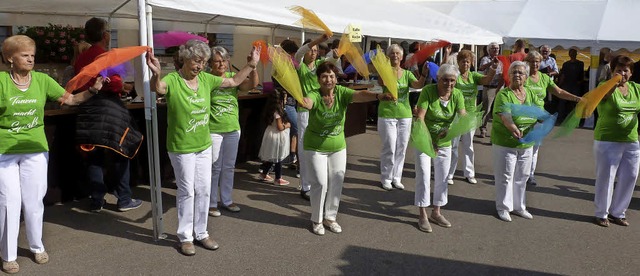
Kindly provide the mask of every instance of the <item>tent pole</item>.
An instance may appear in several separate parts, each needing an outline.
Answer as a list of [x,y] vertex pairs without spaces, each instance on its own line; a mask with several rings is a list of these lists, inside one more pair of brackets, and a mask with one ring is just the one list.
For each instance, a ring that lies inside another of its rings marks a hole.
[[[149,69],[146,63],[146,56],[143,55],[137,58],[140,60],[142,69],[138,75],[142,74],[141,78],[135,78],[139,80],[143,79],[141,84],[144,95],[145,114],[149,170],[149,175],[152,211],[153,229],[153,237],[156,242],[167,237],[163,229],[163,220],[160,171],[158,141],[158,130],[157,113],[156,94],[151,92],[150,83]],[[140,45],[146,45],[153,48],[152,6],[146,4],[146,0],[138,0],[140,40]]]

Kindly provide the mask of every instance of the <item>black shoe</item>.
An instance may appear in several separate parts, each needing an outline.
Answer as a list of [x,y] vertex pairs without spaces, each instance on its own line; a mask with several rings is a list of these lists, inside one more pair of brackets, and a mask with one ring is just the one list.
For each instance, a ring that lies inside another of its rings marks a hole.
[[310,194],[309,196],[310,191],[305,191],[301,190],[300,192],[300,196],[304,199],[308,201],[310,200]]
[[93,200],[92,198],[90,205],[90,211],[96,213],[97,213],[101,212],[105,203],[105,200],[103,199],[99,201],[97,200]]
[[535,178],[529,178],[526,183],[527,185],[536,186],[537,186],[537,182],[536,182]]

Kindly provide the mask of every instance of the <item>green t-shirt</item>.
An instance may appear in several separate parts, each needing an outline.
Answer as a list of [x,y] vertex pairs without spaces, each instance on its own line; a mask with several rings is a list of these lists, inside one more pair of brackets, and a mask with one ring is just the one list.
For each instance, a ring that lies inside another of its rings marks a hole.
[[[412,118],[412,112],[409,101],[409,85],[413,82],[417,80],[413,74],[407,70],[403,70],[402,76],[397,80],[398,88],[398,98],[397,102],[391,101],[380,101],[378,108],[378,117],[385,118]],[[388,89],[383,85],[383,89],[385,93],[389,93]]]
[[461,75],[458,77],[457,82],[455,87],[459,89],[462,93],[464,97],[465,106],[466,112],[475,112],[476,110],[478,90],[477,88],[481,81],[484,75],[477,72],[469,72],[468,80],[466,82]]
[[[231,87],[227,88],[215,88],[211,93],[211,106],[209,128],[211,133],[225,133],[240,130],[238,100],[238,87]],[[227,78],[231,78],[236,74],[233,72],[226,72],[224,76]]]
[[440,139],[439,136],[444,130],[448,129],[454,118],[456,113],[465,109],[464,104],[464,97],[462,93],[459,89],[455,88],[452,92],[446,107],[442,102],[439,97],[437,89],[437,84],[430,84],[423,88],[418,100],[417,105],[418,107],[426,110],[424,121],[431,134],[432,141],[437,141],[436,144],[439,147],[447,147],[451,146],[451,140]]
[[49,150],[47,141],[44,130],[44,106],[47,101],[55,101],[64,95],[65,91],[57,82],[47,75],[39,72],[31,71],[31,83],[28,89],[24,92],[18,89],[14,84],[8,72],[0,72],[0,154],[18,154],[44,152]]
[[209,126],[209,122],[211,105],[211,94],[213,90],[218,88],[222,83],[222,78],[201,71],[197,77],[198,81],[198,89],[195,91],[188,87],[178,72],[171,72],[161,80],[167,84],[167,92],[165,97],[167,104],[167,151],[175,153],[192,153],[204,150],[211,145]]
[[539,77],[538,82],[534,82],[529,76],[525,83],[525,87],[527,87],[534,92],[537,97],[537,101],[534,103],[538,106],[544,108],[544,101],[547,95],[547,89],[550,87],[555,87],[555,84],[547,74],[542,73],[538,73]]
[[[493,107],[493,119],[491,135],[491,143],[497,145],[512,148],[527,148],[533,146],[535,142],[524,144],[514,137],[512,135],[499,117],[499,113],[511,113],[510,109],[506,105],[510,103],[515,104],[521,104],[513,92],[510,88],[502,88],[496,95]],[[527,134],[537,122],[536,118],[520,116],[513,116],[513,121],[523,134],[523,136]],[[530,88],[525,86],[526,97],[523,105],[538,106],[536,104],[539,100],[535,93]]]
[[314,102],[313,107],[309,112],[309,120],[308,125],[304,134],[304,149],[319,152],[336,152],[346,148],[346,142],[344,134],[344,126],[347,107],[352,101],[354,90],[337,85],[334,90],[334,105],[330,108],[325,105],[319,90],[308,93],[307,96]]
[[[305,95],[311,91],[315,91],[320,89],[319,83],[317,79],[316,72],[317,67],[325,60],[323,59],[318,60],[314,61],[314,67],[312,71],[304,62],[301,62],[299,67],[297,71],[303,93],[303,97],[307,97]],[[308,112],[306,108],[299,107],[297,112]]]
[[627,82],[628,90],[627,96],[623,96],[617,87],[610,97],[601,101],[597,107],[597,111],[599,116],[596,125],[594,133],[594,139],[599,141],[622,142],[634,142],[638,141],[638,132],[637,134],[638,120],[637,115],[640,110],[640,85],[633,82]]

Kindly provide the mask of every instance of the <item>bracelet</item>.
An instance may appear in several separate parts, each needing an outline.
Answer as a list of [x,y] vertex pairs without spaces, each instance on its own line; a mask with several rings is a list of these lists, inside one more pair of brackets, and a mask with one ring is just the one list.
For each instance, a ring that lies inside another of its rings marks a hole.
[[255,70],[257,66],[250,63],[247,63],[248,66]]

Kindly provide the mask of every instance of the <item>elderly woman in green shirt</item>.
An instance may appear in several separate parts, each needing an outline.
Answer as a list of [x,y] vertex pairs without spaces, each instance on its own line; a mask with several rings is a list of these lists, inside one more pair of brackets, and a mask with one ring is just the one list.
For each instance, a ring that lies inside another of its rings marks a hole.
[[336,76],[337,68],[332,62],[323,62],[318,66],[316,73],[320,86],[318,90],[308,92],[301,107],[309,110],[309,120],[304,139],[305,159],[309,168],[307,176],[311,186],[310,197],[312,212],[311,217],[313,234],[324,235],[325,231],[324,226],[328,227],[331,232],[338,233],[342,232],[342,228],[336,221],[346,168],[346,142],[344,134],[344,126],[347,107],[351,102],[369,102],[377,99],[388,100],[394,99],[390,94],[378,94],[367,91],[357,91],[337,85],[337,80]]
[[531,167],[533,142],[529,143],[522,143],[519,139],[525,136],[533,127],[538,120],[534,118],[521,116],[512,116],[509,106],[513,104],[526,105],[535,105],[540,99],[530,88],[525,85],[530,68],[528,64],[517,60],[511,64],[509,71],[510,85],[497,93],[494,104],[493,115],[493,122],[491,136],[494,176],[496,191],[496,207],[498,216],[501,220],[511,222],[510,212],[527,219],[533,219],[532,215],[526,210],[525,201],[525,188]]
[[3,272],[11,274],[20,272],[17,261],[18,237],[20,230],[21,213],[23,214],[29,248],[36,263],[43,264],[50,260],[42,241],[42,235],[44,206],[43,201],[47,188],[48,153],[49,149],[44,126],[44,111],[46,102],[55,101],[69,105],[77,105],[87,100],[102,87],[101,77],[89,90],[72,95],[65,95],[65,90],[53,79],[45,74],[33,71],[35,63],[36,44],[34,40],[24,35],[13,35],[2,42],[2,55],[9,64],[10,72],[0,72],[0,237],[2,241],[0,248]]
[[[640,146],[638,140],[638,114],[640,110],[640,85],[629,80],[632,74],[634,62],[630,57],[621,55],[612,59],[611,63],[612,72],[622,76],[621,81],[608,92],[597,107],[599,118],[595,126],[593,151],[595,156],[596,174],[594,204],[595,202],[595,223],[600,226],[607,227],[610,221],[616,224],[624,226],[629,226],[625,213],[630,204],[637,180],[640,167]],[[616,175],[618,180],[614,186]]]
[[[429,222],[433,222],[440,226],[447,228],[451,227],[451,223],[441,214],[441,207],[448,203],[448,186],[446,180],[451,162],[451,140],[443,139],[452,123],[456,114],[466,115],[464,97],[461,91],[455,87],[459,72],[455,65],[445,64],[439,68],[437,75],[437,84],[426,85],[423,89],[417,102],[418,112],[417,119],[423,121],[428,129],[436,149],[436,156],[433,161],[434,169],[434,182],[433,203],[430,197],[430,176],[431,158],[424,153],[416,150],[416,180],[415,205],[419,207],[419,216],[418,225],[420,230],[426,232],[433,232]],[[430,217],[428,214],[427,207],[434,205]]]
[[167,149],[176,177],[177,193],[176,197],[178,212],[178,227],[177,234],[180,241],[180,249],[181,253],[188,256],[195,255],[194,238],[206,249],[215,250],[220,246],[209,236],[207,229],[208,211],[210,202],[212,162],[212,144],[209,125],[212,91],[219,88],[236,87],[242,83],[256,66],[259,56],[259,50],[254,47],[250,54],[250,62],[232,78],[225,78],[212,75],[203,71],[211,55],[211,51],[207,44],[198,40],[191,40],[179,47],[179,59],[182,63],[180,70],[170,73],[160,80],[161,68],[159,61],[150,50],[147,54],[147,63],[152,73],[151,86],[158,94],[165,95],[167,103]]
[[[495,75],[499,62],[497,58],[492,58],[492,65],[489,67],[487,76],[470,70],[472,63],[475,58],[473,52],[466,50],[461,50],[457,55],[457,62],[460,73],[456,83],[456,88],[463,92],[464,98],[465,108],[467,112],[476,112],[478,85],[488,85]],[[476,184],[474,162],[474,158],[473,137],[475,133],[475,129],[456,138],[452,139],[452,146],[451,163],[447,178],[447,183],[452,186],[454,174],[456,170],[458,161],[458,149],[461,142],[464,158],[462,163],[464,171],[464,176],[469,183]]]
[[[239,110],[238,103],[238,91],[248,91],[256,87],[259,82],[258,74],[255,68],[243,82],[237,87],[222,88],[214,89],[211,93],[211,106],[209,122],[210,135],[212,142],[213,164],[209,215],[216,217],[220,216],[221,214],[218,208],[218,199],[222,202],[221,207],[232,212],[240,212],[240,207],[232,201],[232,193],[234,182],[234,172],[240,136]],[[218,46],[211,48],[212,53],[211,64],[211,73],[217,77],[232,78],[237,74],[229,71],[229,61],[231,57],[228,51],[224,47]]]
[[[397,44],[392,44],[386,52],[390,60],[390,63],[396,74],[398,87],[398,98],[396,102],[381,102],[378,106],[378,121],[377,125],[379,134],[382,142],[382,150],[380,159],[381,181],[382,188],[386,190],[390,190],[394,187],[398,189],[404,189],[404,185],[401,182],[406,152],[411,130],[411,124],[412,112],[409,100],[409,88],[421,88],[424,86],[426,77],[422,74],[418,80],[411,71],[400,68],[403,58],[403,49]],[[387,86],[383,86],[384,92],[388,92]],[[381,80],[379,78],[379,84],[384,85]]]
[[[535,51],[530,51],[525,58],[525,62],[527,62],[530,68],[529,71],[529,76],[524,85],[533,91],[532,92],[536,94],[538,100],[535,104],[544,110],[545,99],[548,92],[562,99],[577,102],[579,102],[581,98],[566,91],[558,87],[550,77],[546,74],[540,73],[538,69],[543,58],[541,54]],[[537,185],[534,174],[537,165],[538,153],[540,145],[537,144],[533,146],[531,168],[527,182],[527,184],[533,185]]]

